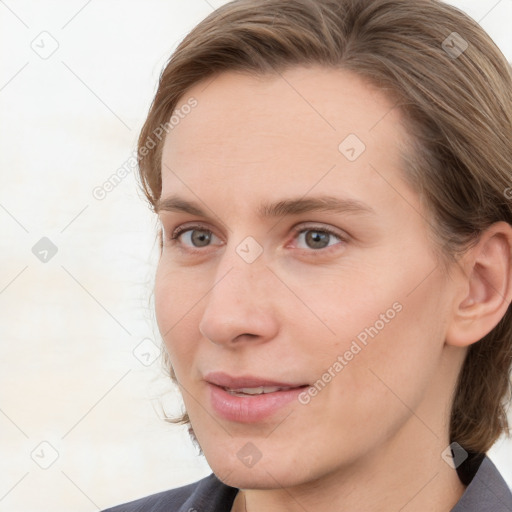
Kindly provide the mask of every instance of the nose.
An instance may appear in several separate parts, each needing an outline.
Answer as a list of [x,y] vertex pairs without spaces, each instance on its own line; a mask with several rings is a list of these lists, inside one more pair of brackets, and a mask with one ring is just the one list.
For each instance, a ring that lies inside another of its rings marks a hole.
[[261,259],[251,263],[244,262],[237,254],[231,254],[217,268],[215,283],[205,298],[206,304],[198,327],[202,335],[213,343],[231,348],[235,348],[246,342],[257,343],[267,342],[276,336],[279,330],[275,305],[277,299],[273,296],[271,282],[272,274]]

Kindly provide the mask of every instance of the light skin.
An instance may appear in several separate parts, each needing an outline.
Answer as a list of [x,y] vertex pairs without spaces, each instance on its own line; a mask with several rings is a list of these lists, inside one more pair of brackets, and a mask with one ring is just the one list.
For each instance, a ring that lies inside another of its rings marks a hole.
[[[194,431],[213,472],[227,484],[240,489],[231,511],[293,511],[316,510],[385,511],[449,511],[465,491],[455,472],[440,456],[448,445],[451,398],[467,347],[487,334],[502,318],[510,301],[510,265],[511,229],[507,223],[495,223],[446,275],[436,258],[430,233],[430,218],[404,180],[399,148],[408,146],[401,114],[385,96],[354,74],[340,70],[295,67],[279,75],[257,77],[229,71],[190,89],[183,98],[195,97],[199,105],[167,135],[163,151],[161,220],[164,240],[155,283],[155,305],[158,324],[177,377]],[[313,384],[349,349],[353,340],[397,302],[403,307],[307,405],[294,401],[264,420],[248,424],[223,419],[213,410],[204,376],[209,371]],[[313,210],[304,200],[323,198],[356,200],[366,206],[362,209]],[[338,146],[350,134],[355,134],[367,148],[352,162]],[[235,249],[249,235],[262,247],[262,253],[250,264]],[[303,211],[280,210],[278,215],[261,215],[262,206],[298,199]],[[251,468],[242,463],[237,454],[250,441],[262,456]],[[176,228],[189,229],[171,241]]]

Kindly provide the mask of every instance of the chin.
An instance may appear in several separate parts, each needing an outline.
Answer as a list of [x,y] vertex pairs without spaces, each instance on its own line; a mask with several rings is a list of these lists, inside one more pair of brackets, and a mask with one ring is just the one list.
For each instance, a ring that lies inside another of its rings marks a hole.
[[217,477],[227,485],[237,488],[244,489],[255,489],[264,490],[277,489],[285,487],[292,487],[301,483],[296,473],[294,474],[291,469],[286,469],[278,467],[274,464],[269,464],[271,470],[264,467],[241,468],[239,463],[229,467],[225,464],[221,464],[217,467],[211,464],[210,466]]
[[312,476],[312,467],[301,467],[303,462],[290,455],[283,459],[277,450],[270,452],[265,450],[269,455],[260,454],[261,458],[256,460],[257,455],[256,448],[249,442],[241,444],[247,448],[235,449],[237,443],[232,441],[231,443],[227,442],[225,446],[212,448],[207,446],[203,452],[210,467],[219,480],[232,487],[246,489],[278,489],[284,487],[293,487],[307,482]]

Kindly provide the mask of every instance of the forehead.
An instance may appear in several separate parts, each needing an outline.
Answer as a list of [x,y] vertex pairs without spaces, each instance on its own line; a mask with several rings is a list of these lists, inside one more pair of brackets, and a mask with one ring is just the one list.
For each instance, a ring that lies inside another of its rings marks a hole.
[[[177,106],[176,111],[191,98],[195,98],[199,104],[187,115],[181,115],[180,130],[173,129],[168,139],[177,139],[184,129],[200,117],[200,123],[203,128],[197,135],[201,135],[200,144],[216,139],[219,133],[226,135],[230,126],[236,134],[236,128],[242,126],[246,129],[272,128],[276,131],[286,131],[303,139],[306,135],[323,140],[325,136],[341,135],[348,130],[365,132],[375,127],[382,119],[382,115],[390,112],[395,103],[357,74],[346,70],[320,67],[295,67],[279,74],[257,75],[233,71],[221,73],[195,85],[184,94]],[[387,122],[400,123],[397,111]],[[201,128],[194,122],[194,130]],[[194,139],[188,139],[189,144],[194,143]],[[299,124],[289,124],[299,120]]]
[[226,72],[196,85],[186,92],[177,106],[176,112],[193,97],[198,105],[183,115],[166,137],[162,161],[163,197],[178,190],[184,190],[184,175],[187,183],[193,183],[195,193],[207,185],[235,185],[241,189],[250,182],[255,188],[287,186],[291,193],[302,194],[332,168],[336,168],[322,184],[327,187],[342,183],[350,188],[350,183],[357,181],[362,188],[375,178],[375,170],[385,173],[396,172],[402,165],[399,148],[406,145],[406,135],[402,126],[401,115],[390,99],[357,75],[345,70],[316,67],[296,67],[279,74],[256,76],[238,72]]

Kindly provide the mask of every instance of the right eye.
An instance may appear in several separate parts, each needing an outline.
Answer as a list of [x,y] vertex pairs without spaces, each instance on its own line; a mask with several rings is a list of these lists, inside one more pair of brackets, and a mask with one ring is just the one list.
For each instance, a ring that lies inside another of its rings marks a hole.
[[220,239],[209,230],[201,226],[191,226],[187,227],[179,227],[172,233],[171,239],[173,242],[178,243],[186,247],[195,248],[199,248],[206,247],[213,244],[215,242],[219,245]]

